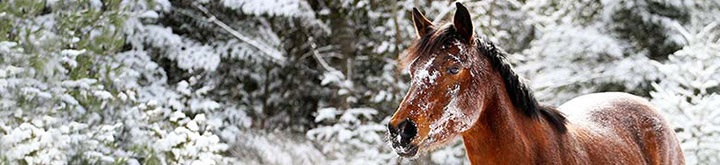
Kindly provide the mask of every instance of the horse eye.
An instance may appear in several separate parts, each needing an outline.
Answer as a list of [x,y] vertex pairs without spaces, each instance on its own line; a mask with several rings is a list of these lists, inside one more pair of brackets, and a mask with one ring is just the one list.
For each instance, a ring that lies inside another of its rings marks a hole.
[[450,74],[458,74],[460,70],[460,69],[456,67],[451,67],[453,68],[450,68],[446,71]]

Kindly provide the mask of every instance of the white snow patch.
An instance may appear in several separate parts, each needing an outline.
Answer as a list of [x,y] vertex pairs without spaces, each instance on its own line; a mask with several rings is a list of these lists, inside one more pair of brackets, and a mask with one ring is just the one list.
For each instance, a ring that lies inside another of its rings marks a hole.
[[[428,85],[432,85],[436,83],[435,79],[437,78],[439,74],[440,73],[433,69],[430,69],[435,57],[432,57],[418,70],[416,72],[413,79],[414,83],[420,83],[421,87],[427,87]],[[426,78],[427,80],[427,85],[425,82]]]
[[90,86],[98,81],[96,79],[82,78],[83,79],[73,80],[66,80],[61,83],[63,87],[71,88],[90,89]]
[[22,88],[23,93],[27,94],[26,95],[31,93],[34,94],[39,97],[46,98],[50,98],[53,96],[50,93],[41,91],[41,90],[36,88],[30,87],[24,87],[26,88]]
[[318,114],[316,116],[314,121],[316,122],[320,122],[327,119],[333,120],[341,112],[338,112],[336,108],[335,108],[329,107],[331,108],[323,108],[317,111]]
[[[442,134],[442,130],[447,130],[448,125],[450,121],[455,121],[457,124],[454,129],[455,132],[463,132],[470,128],[475,121],[473,120],[478,117],[479,113],[471,115],[464,114],[462,110],[458,106],[458,93],[461,86],[457,85],[448,93],[450,95],[451,99],[447,106],[444,107],[444,112],[440,119],[439,119],[430,125],[430,129],[428,137],[433,137],[439,134]],[[430,139],[429,142],[433,142],[438,139]],[[446,138],[447,135],[443,135],[442,139]]]
[[80,50],[66,49],[64,50],[62,50],[61,53],[63,56],[70,56],[74,57],[84,53],[87,51],[84,49]]
[[191,91],[189,83],[187,81],[183,80],[178,83],[176,89],[179,93],[189,96],[191,93]]
[[336,70],[332,70],[332,71],[325,72],[321,78],[321,85],[325,86],[331,83],[334,83],[341,84],[342,82],[345,78],[344,74],[341,72]]
[[156,19],[160,16],[159,15],[156,11],[146,11],[144,12],[138,16],[142,18],[147,18]]
[[104,99],[105,100],[113,98],[112,94],[109,92],[101,90],[95,90],[97,91],[93,91],[93,95],[101,99]]
[[79,103],[74,97],[68,94],[65,94],[61,95],[61,100],[62,100],[67,103],[71,105],[78,105]]
[[459,49],[459,53],[460,55],[464,54],[465,50],[463,45],[459,40],[458,42],[457,40],[452,43]]

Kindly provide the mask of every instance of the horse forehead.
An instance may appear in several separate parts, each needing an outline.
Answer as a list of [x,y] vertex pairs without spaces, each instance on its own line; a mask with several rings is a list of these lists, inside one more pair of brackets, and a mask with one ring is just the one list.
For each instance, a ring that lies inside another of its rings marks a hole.
[[412,67],[415,71],[413,72],[416,72],[422,70],[431,69],[435,62],[434,62],[436,58],[438,53],[433,53],[426,56],[420,56],[415,59],[411,64],[411,69]]
[[423,82],[426,78],[430,78],[430,84],[434,84],[434,80],[439,74],[435,67],[436,60],[437,55],[433,54],[429,58],[415,62],[415,67],[416,67],[413,79],[413,81],[418,82]]
[[436,72],[448,61],[462,62],[463,56],[456,51],[441,51],[436,53],[431,54],[426,57],[419,57],[413,62],[411,66],[416,77],[421,79],[426,77],[423,76],[429,76],[424,73],[433,74],[440,74]]
[[444,55],[443,60],[444,61],[453,60],[451,61],[459,62],[463,62],[466,57],[466,50],[465,45],[457,41],[453,41],[444,48],[441,54]]
[[444,61],[451,60],[460,60],[461,58],[462,52],[462,48],[461,48],[457,46],[450,46],[448,47],[444,47],[429,54],[424,56],[420,56],[415,59],[413,63],[411,63],[411,67],[413,67],[417,69],[424,69],[430,67],[439,65],[443,65]]

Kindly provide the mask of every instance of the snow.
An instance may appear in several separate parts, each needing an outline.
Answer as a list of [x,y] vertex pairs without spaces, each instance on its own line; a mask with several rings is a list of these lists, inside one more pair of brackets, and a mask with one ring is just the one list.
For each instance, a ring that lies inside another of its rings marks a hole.
[[443,109],[443,113],[441,117],[435,121],[430,125],[430,130],[427,137],[432,137],[425,144],[431,144],[436,142],[437,138],[447,140],[451,140],[449,139],[454,137],[437,137],[440,136],[447,136],[449,129],[448,129],[450,121],[454,121],[456,124],[451,131],[455,133],[460,133],[465,131],[472,127],[475,121],[479,116],[480,113],[474,113],[469,115],[464,112],[469,112],[462,109],[458,106],[458,99],[468,100],[473,98],[458,98],[461,97],[467,97],[467,95],[460,95],[459,91],[461,86],[457,85],[449,91],[447,95],[451,98],[449,102]]
[[294,0],[275,1],[257,0],[221,0],[223,5],[233,9],[237,9],[242,10],[255,15],[261,15],[265,14],[274,15],[288,16],[293,17],[307,17],[314,18],[310,6],[306,1]]
[[92,89],[91,88],[92,84],[94,84],[98,81],[96,79],[84,78],[83,79],[73,80],[66,80],[62,82],[61,81],[62,86],[69,88]]
[[40,89],[29,87],[22,88],[22,90],[26,95],[28,95],[34,94],[36,96],[44,98],[50,98],[52,97],[50,93],[41,91]]
[[157,19],[159,16],[159,15],[156,11],[147,11],[143,13],[138,17],[149,18]]
[[101,99],[109,99],[113,98],[112,94],[110,92],[97,90],[95,91],[93,91],[93,95]]
[[221,104],[215,101],[211,100],[190,100],[191,105],[190,108],[193,111],[208,111],[218,109],[221,107]]
[[[435,57],[417,63],[413,78],[398,69],[397,56],[403,54],[416,36],[409,15],[413,6],[418,7],[434,22],[439,23],[450,17],[456,7],[447,1],[398,1],[397,5],[377,4],[368,0],[335,2],[317,5],[305,0],[224,0],[215,2],[204,0],[183,6],[167,0],[123,1],[116,7],[104,8],[100,0],[86,1],[52,1],[42,2],[8,1],[6,6],[23,7],[25,14],[14,10],[0,12],[7,34],[0,38],[0,117],[0,157],[0,164],[66,164],[70,162],[86,162],[90,164],[449,164],[468,164],[462,142],[458,139],[413,160],[399,158],[386,142],[386,125],[402,99],[412,100],[427,94],[405,95],[411,84],[424,88],[435,86],[443,72],[431,64]],[[715,6],[700,2],[680,1],[637,1],[621,0],[548,2],[539,0],[524,1],[467,1],[478,36],[489,39],[512,54],[509,58],[520,75],[530,80],[537,97],[544,102],[557,105],[581,94],[617,90],[645,95],[668,120],[680,139],[688,164],[718,164],[718,112],[720,78],[718,49],[720,10]],[[478,97],[458,95],[459,86],[446,96],[452,97],[440,121],[430,126],[430,134],[465,130],[475,117],[462,114],[461,102]],[[455,41],[461,54],[448,54],[453,58],[463,58],[468,48]],[[437,103],[416,99],[413,103],[425,109]],[[454,130],[447,130],[447,120],[464,121]],[[346,18],[339,20],[330,17],[338,12],[346,13]],[[209,15],[200,11],[200,7],[208,9]]]
[[72,96],[68,94],[63,94],[61,97],[61,98],[63,101],[72,105],[77,105],[79,102]]
[[64,49],[66,50],[62,50],[61,53],[64,56],[71,56],[75,57],[86,52],[86,50],[82,49],[84,50],[80,50]]
[[170,121],[178,121],[179,119],[187,117],[185,115],[185,114],[180,111],[174,111],[169,118]]
[[188,82],[183,80],[184,81],[179,82],[177,85],[176,90],[180,93],[186,95],[190,95],[191,93],[191,91],[189,87],[189,83]]
[[417,69],[416,73],[414,74],[413,81],[414,84],[418,84],[423,87],[427,87],[427,86],[436,84],[435,80],[437,77],[439,73],[438,71],[432,68],[431,67],[434,61],[436,55],[432,55],[425,63],[421,65],[421,67]]
[[332,120],[336,119],[334,118],[340,113],[338,112],[337,112],[336,108],[323,108],[317,111],[318,114],[315,117],[315,122],[319,122],[327,119]]
[[320,84],[325,85],[332,83],[342,83],[342,80],[345,79],[344,73],[343,75],[342,72],[336,70],[334,71],[325,72],[322,78],[322,80]]

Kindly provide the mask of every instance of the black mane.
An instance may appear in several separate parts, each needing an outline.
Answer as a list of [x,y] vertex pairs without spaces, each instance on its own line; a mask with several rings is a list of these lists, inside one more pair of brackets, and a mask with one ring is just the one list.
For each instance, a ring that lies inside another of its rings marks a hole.
[[[486,57],[493,67],[501,76],[507,92],[514,106],[524,114],[529,117],[537,119],[539,115],[545,118],[549,123],[560,132],[566,132],[566,118],[561,112],[554,107],[542,105],[536,100],[532,91],[522,79],[516,74],[507,58],[507,53],[495,46],[495,44],[484,38],[479,37],[475,37],[473,43],[476,47],[477,53],[480,53]],[[409,48],[409,52],[405,57],[401,59],[401,65],[405,65],[419,56],[431,54],[433,50],[438,50],[441,46],[450,44],[456,40],[461,40],[452,24],[446,24],[446,25],[430,32],[418,40]]]
[[505,84],[507,94],[508,94],[513,104],[517,109],[522,111],[526,115],[532,118],[536,118],[540,116],[544,117],[547,121],[559,131],[564,133],[567,130],[566,125],[566,118],[561,112],[554,107],[540,104],[536,99],[532,91],[522,79],[515,72],[507,58],[507,53],[495,46],[495,44],[483,38],[475,39],[478,51],[488,58],[494,69],[499,72]]

